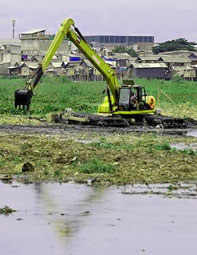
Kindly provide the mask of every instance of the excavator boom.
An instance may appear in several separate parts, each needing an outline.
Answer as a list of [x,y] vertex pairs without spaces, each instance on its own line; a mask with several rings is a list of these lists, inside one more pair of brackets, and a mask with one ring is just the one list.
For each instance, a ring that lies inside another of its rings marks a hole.
[[65,37],[69,38],[75,45],[93,65],[104,77],[107,83],[113,99],[113,102],[118,102],[118,91],[119,89],[117,77],[114,70],[107,64],[104,61],[86,41],[78,29],[76,28],[72,19],[68,18],[63,21],[58,31],[46,53],[45,57],[39,67],[36,71],[33,76],[26,84],[25,89],[20,89],[15,91],[15,107],[19,106],[19,108],[21,107],[29,109],[31,99],[33,95],[33,91],[41,78],[43,74],[46,70],[52,58],[55,54],[57,50],[60,46]]
[[49,48],[48,49],[44,58],[38,69],[36,71],[33,76],[26,84],[24,89],[15,91],[15,108],[17,106],[29,109],[33,92],[35,88],[56,52],[60,46],[64,38],[68,38],[80,51],[92,64],[103,76],[106,81],[107,85],[107,96],[105,96],[103,103],[99,105],[98,112],[104,114],[110,114],[118,116],[123,116],[127,118],[133,117],[138,120],[143,115],[155,113],[155,99],[151,96],[147,96],[145,88],[139,86],[132,83],[124,84],[123,86],[119,86],[117,76],[114,69],[111,68],[96,52],[88,43],[85,39],[81,33],[78,28],[76,28],[73,20],[69,18],[63,21]]

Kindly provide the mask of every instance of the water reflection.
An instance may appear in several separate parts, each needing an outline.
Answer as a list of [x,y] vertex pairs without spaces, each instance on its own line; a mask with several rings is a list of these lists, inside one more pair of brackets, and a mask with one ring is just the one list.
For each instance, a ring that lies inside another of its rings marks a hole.
[[50,225],[62,241],[69,240],[82,228],[84,224],[87,224],[88,218],[91,214],[91,208],[96,205],[102,204],[102,197],[104,196],[106,189],[103,187],[94,187],[90,188],[85,186],[77,188],[78,185],[68,185],[70,189],[66,190],[64,186],[64,193],[58,195],[58,184],[51,184],[53,185],[41,183],[35,183],[34,187],[40,208],[45,215]]
[[[141,195],[146,186],[137,186],[138,193],[136,194],[133,186],[119,189],[113,187],[105,189],[100,188],[88,187],[84,185],[51,183],[33,184],[26,185],[19,183],[8,184],[0,183],[0,207],[7,205],[18,211],[8,216],[0,215],[0,224],[1,228],[0,235],[1,254],[10,255],[38,255],[42,254],[53,255],[79,255],[83,254],[90,255],[110,254],[117,255],[144,254],[153,255],[176,254],[183,255],[187,254],[196,255],[197,218],[196,213],[197,209],[196,196],[191,199],[165,198],[157,195]],[[168,184],[166,187],[155,186],[151,187],[156,194],[158,190],[169,190]],[[187,188],[192,195],[196,189],[195,185]],[[184,186],[181,191],[184,192]]]
[[187,132],[187,136],[197,137],[197,130],[192,130]]

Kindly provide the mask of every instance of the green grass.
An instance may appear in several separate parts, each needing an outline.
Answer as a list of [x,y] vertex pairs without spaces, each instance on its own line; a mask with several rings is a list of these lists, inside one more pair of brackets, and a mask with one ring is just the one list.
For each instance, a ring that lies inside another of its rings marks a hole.
[[[27,115],[44,117],[51,112],[58,112],[63,110],[66,108],[71,108],[75,111],[92,113],[97,112],[97,106],[101,103],[104,96],[102,92],[106,87],[105,82],[72,82],[65,77],[43,77],[34,92],[34,95],[32,99],[31,110]],[[170,81],[160,80],[135,79],[135,83],[146,87],[148,94],[155,96],[157,103],[157,107],[162,108],[162,113],[174,116],[197,118],[197,113],[196,109],[197,101],[197,83],[174,79]],[[25,85],[26,79],[6,79],[0,78],[0,115],[7,115],[25,114],[14,109],[14,93],[16,89],[23,88]],[[164,95],[164,91],[168,96]]]
[[112,173],[116,171],[115,165],[114,167],[112,164],[106,164],[104,163],[100,160],[96,158],[92,159],[91,161],[87,162],[80,166],[80,172],[88,174],[99,173],[99,174]]
[[[44,116],[48,113],[61,111],[67,108],[71,108],[76,111],[85,112],[96,112],[98,104],[102,101],[102,92],[105,87],[105,83],[101,82],[87,82],[83,83],[71,82],[65,77],[43,77],[37,88],[35,89],[34,94],[32,101],[30,113],[32,115]],[[20,112],[14,109],[14,93],[16,89],[23,88],[25,85],[26,79],[0,79],[0,114],[20,114]]]
[[169,81],[153,79],[152,80],[142,79],[135,79],[135,83],[141,85],[145,87],[149,95],[153,95],[156,99],[157,107],[161,108],[163,114],[178,117],[189,117],[197,119],[197,82],[192,82],[186,81],[179,79],[173,79]]
[[160,144],[156,144],[154,145],[154,149],[158,150],[162,150],[167,151],[171,150],[171,148],[169,144],[165,142]]

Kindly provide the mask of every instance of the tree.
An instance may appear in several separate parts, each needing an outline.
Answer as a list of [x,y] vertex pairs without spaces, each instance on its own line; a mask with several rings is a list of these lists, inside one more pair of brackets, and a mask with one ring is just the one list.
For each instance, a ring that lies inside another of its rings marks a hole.
[[170,51],[183,50],[187,50],[191,51],[195,50],[193,46],[197,44],[193,42],[188,42],[187,40],[183,38],[179,38],[179,39],[168,41],[161,43],[157,46],[153,47],[153,53],[156,54],[163,52]]
[[112,49],[112,53],[126,53],[133,57],[138,57],[138,55],[135,50],[131,47],[127,47],[120,45],[118,46],[117,46]]

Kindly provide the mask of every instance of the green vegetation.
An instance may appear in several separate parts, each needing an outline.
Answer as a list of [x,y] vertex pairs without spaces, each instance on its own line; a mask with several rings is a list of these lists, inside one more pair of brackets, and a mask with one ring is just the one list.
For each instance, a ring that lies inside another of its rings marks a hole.
[[[28,123],[39,124],[39,119],[46,118],[47,113],[63,111],[66,108],[71,108],[75,111],[80,112],[95,113],[99,104],[101,103],[104,96],[102,92],[106,87],[105,82],[72,82],[64,77],[44,77],[34,92],[34,95],[32,99],[31,109],[29,113],[24,114],[24,111],[14,110],[14,93],[16,89],[22,88],[25,84],[25,79],[4,79],[0,78],[0,104],[1,124],[10,123],[18,124],[23,123],[30,124]],[[170,81],[160,80],[135,79],[135,83],[145,86],[149,95],[153,95],[156,99],[157,107],[161,108],[163,114],[178,117],[188,117],[197,118],[197,113],[196,109],[197,101],[197,86],[195,82],[189,82],[175,79]]]
[[91,174],[96,173],[104,174],[107,173],[111,173],[115,172],[116,168],[111,164],[105,164],[100,160],[96,158],[93,158],[92,160],[80,166],[80,171],[83,173]]
[[127,47],[123,46],[119,45],[121,46],[117,46],[112,49],[112,52],[115,53],[127,53],[131,56],[134,57],[138,57],[138,55],[135,50],[131,47]]
[[167,150],[165,151],[170,150],[171,150],[171,148],[169,144],[165,142],[164,143],[158,144],[157,144],[153,147],[157,150]]
[[[197,181],[197,173],[196,169],[197,161],[197,153],[189,151],[179,151],[175,149],[170,149],[169,144],[182,143],[188,144],[196,142],[195,138],[185,137],[164,137],[154,134],[134,135],[136,134],[106,134],[105,137],[100,139],[100,134],[96,132],[84,131],[80,132],[76,131],[66,136],[46,136],[17,134],[19,135],[1,134],[0,137],[1,142],[0,147],[0,177],[3,181],[5,176],[23,181],[65,181],[85,182],[90,179],[96,179],[102,184],[108,183],[111,184],[152,183],[176,183],[182,181]],[[23,172],[20,166],[25,162],[31,162],[34,168],[33,172]],[[102,146],[95,145],[95,141],[100,141]],[[82,141],[93,141],[87,144]],[[103,144],[110,145],[111,146],[103,146]]]
[[183,38],[179,38],[174,40],[168,41],[161,43],[157,46],[153,47],[153,53],[157,54],[163,52],[171,51],[182,50],[186,50],[193,51],[194,49],[194,45],[196,45],[196,43],[192,42],[188,42],[187,40]]
[[[89,82],[79,83],[71,82],[64,77],[43,77],[38,87],[34,92],[34,95],[32,99],[31,109],[30,113],[26,114],[26,117],[33,116],[45,117],[47,113],[53,112],[62,111],[66,108],[71,108],[76,111],[85,112],[97,112],[97,107],[102,98],[102,90],[106,87],[105,83],[101,82]],[[25,85],[25,79],[0,79],[0,114],[6,114],[5,121],[11,116],[20,114],[24,115],[24,113],[18,110],[14,110],[14,93],[16,89],[23,88]]]
[[0,208],[0,214],[8,215],[14,212],[15,212],[17,211],[7,206],[6,206],[2,208]]
[[[0,178],[5,181],[7,175],[11,181],[14,177],[26,181],[41,181],[48,180],[85,182],[89,179],[95,179],[102,183],[118,184],[135,183],[162,183],[166,182],[171,183],[182,181],[197,181],[197,173],[196,169],[197,161],[197,153],[189,149],[182,151],[171,149],[170,145],[176,142],[189,143],[195,142],[195,138],[183,137],[161,137],[154,134],[137,135],[133,134],[101,134],[94,132],[73,132],[68,135],[58,137],[34,135],[17,134],[17,135],[0,133]],[[0,109],[1,119],[0,123],[9,124],[15,123],[19,124],[26,123],[36,124],[40,123],[39,119],[45,120],[48,113],[62,111],[66,108],[73,108],[74,111],[92,113],[97,112],[97,105],[102,102],[103,95],[102,91],[106,87],[105,82],[87,82],[79,83],[71,82],[67,79],[63,77],[44,77],[36,90],[35,90],[30,112],[25,114],[22,111],[14,110],[14,91],[24,86],[26,80],[20,79],[0,79]],[[189,82],[174,79],[170,81],[158,80],[135,79],[135,83],[146,87],[149,95],[155,96],[157,103],[157,107],[161,108],[163,114],[179,117],[192,117],[197,119],[197,113],[196,109],[197,101],[197,86],[195,82]],[[21,168],[25,161],[32,164],[34,171],[28,172],[23,172]],[[82,141],[93,141],[87,144]]]
[[197,104],[197,86],[196,82],[190,82],[179,79],[173,79],[169,81],[152,79],[153,80],[141,79],[135,79],[135,83],[146,87],[147,91],[149,95],[153,95],[156,99],[156,107],[161,109],[162,114],[170,116],[188,118],[186,117],[197,119],[197,112],[196,108]]

